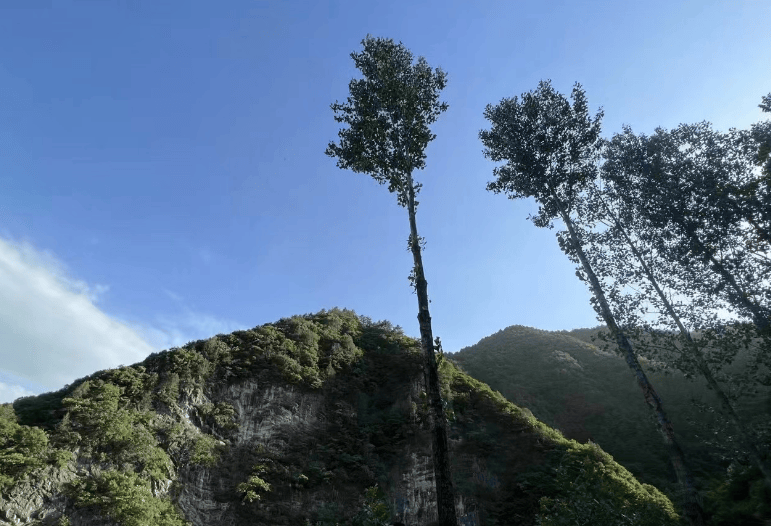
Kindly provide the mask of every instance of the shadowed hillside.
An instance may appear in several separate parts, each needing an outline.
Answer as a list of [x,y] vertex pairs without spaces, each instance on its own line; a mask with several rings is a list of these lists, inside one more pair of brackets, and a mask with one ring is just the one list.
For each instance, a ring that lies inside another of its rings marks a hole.
[[[632,374],[623,358],[609,351],[602,351],[602,340],[591,340],[604,327],[553,332],[515,325],[507,328],[449,356],[470,375],[486,383],[517,405],[530,409],[539,420],[561,431],[566,437],[583,443],[590,440],[598,444],[642,481],[654,485],[676,500],[676,479],[652,415]],[[743,517],[753,525],[751,515],[771,518],[769,506],[757,507],[765,492],[760,475],[736,449],[736,432],[719,418],[715,410],[720,405],[702,378],[688,380],[678,372],[668,374],[650,371],[649,361],[639,358],[647,374],[663,401],[687,458],[697,478],[696,483],[708,507],[722,506],[720,499],[736,502],[736,513],[725,511],[726,523],[716,520],[714,524],[745,524]],[[771,412],[771,389],[764,388],[760,397],[743,399],[737,411],[769,442],[768,416]],[[735,474],[731,484],[726,485],[726,473]],[[734,365],[737,370],[742,364],[741,352]],[[708,493],[717,489],[720,495]]]

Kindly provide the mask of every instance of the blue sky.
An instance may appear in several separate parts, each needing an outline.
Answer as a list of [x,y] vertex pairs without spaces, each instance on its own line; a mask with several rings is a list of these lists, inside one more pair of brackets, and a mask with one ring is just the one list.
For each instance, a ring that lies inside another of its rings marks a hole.
[[335,306],[403,326],[407,334],[418,336],[417,301],[409,286],[408,216],[390,193],[367,175],[339,169],[323,152],[343,124],[334,121],[330,103],[347,101],[349,80],[362,77],[350,57],[368,33],[399,42],[449,75],[440,99],[450,106],[431,127],[437,138],[427,148],[426,169],[413,174],[423,185],[417,217],[419,233],[428,241],[424,258],[434,331],[452,353],[514,323],[553,331],[598,325],[587,290],[557,246],[553,231],[537,229],[525,218],[537,208],[532,201],[512,201],[484,190],[495,164],[484,158],[478,132],[491,126],[483,116],[485,106],[533,89],[545,78],[566,96],[576,80],[585,87],[592,114],[604,107],[603,136],[609,137],[627,123],[640,133],[708,119],[716,129],[744,128],[765,118],[757,104],[771,89],[769,62],[771,3],[762,1],[528,1],[322,2],[258,1],[74,1],[10,0],[0,6],[0,402],[56,389],[91,372],[143,360],[150,353],[200,339]]

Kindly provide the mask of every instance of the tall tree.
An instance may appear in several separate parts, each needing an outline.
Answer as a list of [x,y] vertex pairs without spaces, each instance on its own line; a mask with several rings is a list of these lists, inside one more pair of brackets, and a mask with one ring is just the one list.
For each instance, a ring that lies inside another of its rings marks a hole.
[[325,154],[339,158],[337,167],[371,175],[380,184],[388,183],[389,192],[396,192],[398,204],[408,209],[410,229],[408,243],[415,263],[409,278],[417,294],[419,311],[418,316],[422,349],[425,356],[426,388],[432,413],[433,457],[438,509],[439,526],[457,526],[455,500],[450,468],[447,426],[440,390],[435,352],[439,346],[439,338],[434,344],[425,275],[421,255],[423,238],[419,238],[416,223],[417,194],[422,185],[413,181],[412,170],[425,168],[425,146],[435,138],[427,126],[437,120],[438,115],[450,107],[445,103],[438,103],[439,91],[446,86],[446,75],[439,67],[434,74],[422,56],[413,67],[412,54],[400,43],[396,46],[391,39],[375,39],[368,36],[363,42],[364,52],[350,54],[366,79],[350,81],[348,105],[332,104],[331,109],[344,114],[335,121],[348,123],[351,128],[339,130],[340,146],[330,142]]
[[495,161],[507,160],[507,164],[493,169],[497,179],[486,186],[495,193],[506,192],[510,199],[534,197],[539,204],[539,214],[531,218],[536,226],[553,228],[553,219],[560,217],[568,230],[557,235],[561,249],[575,262],[580,263],[579,278],[588,282],[592,291],[592,305],[611,331],[620,350],[634,374],[648,404],[654,412],[668,448],[668,452],[684,494],[684,511],[691,525],[704,525],[704,517],[690,472],[660,398],[649,381],[638,361],[631,343],[616,321],[600,282],[582,248],[584,233],[571,217],[581,192],[595,179],[597,170],[595,162],[601,142],[600,135],[601,110],[592,122],[589,116],[586,96],[578,83],[572,91],[573,106],[547,82],[541,81],[536,91],[523,94],[521,102],[517,98],[503,99],[497,107],[487,106],[484,116],[494,124],[490,131],[480,131],[480,138],[486,147],[485,156]]
[[[724,134],[712,131],[707,122],[694,125],[682,125],[671,132],[658,128],[654,136],[635,135],[629,127],[607,143],[603,156],[603,195],[613,202],[614,210],[630,229],[636,241],[644,245],[650,268],[656,268],[658,278],[678,300],[678,316],[688,320],[689,329],[700,332],[701,346],[710,350],[709,365],[716,369],[731,362],[741,346],[755,352],[743,375],[730,378],[731,383],[741,380],[743,394],[751,394],[756,386],[768,382],[768,375],[762,370],[771,366],[771,246],[764,233],[768,228],[768,192],[764,188],[763,177],[757,174],[759,141],[747,132],[732,130]],[[682,332],[676,323],[665,321],[669,314],[645,280],[640,267],[628,259],[609,274],[630,274],[659,311],[657,327]],[[673,363],[687,374],[683,366],[699,374],[704,374],[696,362],[685,355]],[[749,319],[752,323],[735,323],[727,328],[719,313],[730,311],[740,320]],[[613,232],[609,231],[597,251],[619,253],[613,250]],[[634,326],[640,320],[630,319],[626,323]],[[659,338],[655,332],[649,336]]]
[[769,94],[763,97],[762,96],[762,101],[760,105],[758,106],[765,112],[771,112],[771,93],[769,93]]
[[[625,198],[625,203],[632,208],[649,236],[668,241],[659,245],[661,255],[673,263],[683,289],[706,296],[720,296],[737,315],[750,318],[760,331],[771,329],[771,289],[769,285],[769,241],[761,242],[760,246],[746,244],[754,230],[764,237],[762,218],[754,214],[763,210],[752,194],[731,205],[729,188],[748,188],[756,183],[756,177],[746,156],[737,155],[731,144],[745,141],[749,138],[737,133],[721,135],[711,130],[708,123],[682,124],[670,132],[659,128],[653,136],[634,136],[628,128],[624,133],[629,140],[612,143],[615,168],[606,171],[606,177]],[[736,213],[737,207],[744,213]]]
[[[641,328],[643,337],[634,338],[638,353],[659,358],[665,353],[670,356],[662,362],[665,369],[676,368],[689,377],[701,374],[718,397],[724,414],[738,432],[744,451],[763,476],[771,490],[771,465],[763,459],[757,441],[731,404],[741,396],[758,394],[758,385],[767,384],[771,378],[760,366],[769,350],[767,340],[754,347],[756,363],[748,364],[743,375],[719,375],[719,370],[734,359],[741,346],[747,348],[753,332],[740,325],[726,327],[718,315],[721,309],[753,302],[746,288],[737,291],[740,283],[760,284],[759,293],[771,294],[766,280],[753,278],[753,272],[747,273],[748,262],[756,267],[755,276],[769,275],[767,223],[759,212],[755,153],[759,148],[748,132],[733,130],[723,134],[713,131],[706,122],[690,126],[682,125],[674,134],[656,129],[656,139],[666,145],[648,149],[645,137],[636,137],[628,126],[604,145],[601,188],[591,185],[584,213],[608,228],[604,231],[592,233],[585,251],[593,263],[600,278],[612,282],[614,306],[623,326]],[[692,226],[681,230],[704,237],[712,248],[711,264],[706,269],[692,243],[676,257],[670,257],[679,231],[661,227],[667,224],[657,215],[658,222],[646,221],[651,209],[666,217],[667,208],[676,223],[692,217]],[[664,188],[679,188],[683,192],[668,192],[669,200],[650,201],[653,192],[637,192],[634,184],[645,186],[647,178],[655,158],[663,152],[678,161],[663,162],[658,158],[656,177]],[[727,303],[714,293],[727,286],[735,291]],[[691,285],[694,281],[708,285],[700,293]],[[763,306],[754,305],[756,310],[747,309],[756,319]],[[651,310],[659,316],[654,321],[643,317]],[[721,388],[725,381],[729,387],[740,387],[732,393]],[[698,342],[691,333],[691,328],[699,332]],[[678,298],[677,305],[670,299],[673,293]],[[636,292],[621,293],[623,288]]]
[[[611,296],[615,312],[621,314],[621,323],[628,327],[644,328],[644,332],[654,338],[635,339],[637,353],[644,354],[644,349],[660,346],[659,340],[664,339],[667,345],[681,355],[677,359],[664,365],[678,369],[688,376],[701,374],[718,397],[724,413],[739,432],[741,441],[751,460],[764,476],[767,485],[771,490],[771,466],[762,457],[752,432],[735,410],[729,395],[722,387],[713,370],[718,369],[739,350],[740,342],[735,338],[731,340],[732,345],[723,345],[716,361],[713,353],[711,366],[702,353],[703,348],[716,342],[727,343],[725,339],[715,337],[714,332],[708,332],[697,341],[686,326],[690,321],[681,316],[683,302],[675,306],[666,293],[660,277],[667,264],[657,259],[655,250],[643,251],[634,231],[635,224],[628,215],[622,216],[614,211],[613,203],[624,196],[617,196],[611,184],[600,189],[595,185],[590,185],[582,211],[584,216],[607,227],[603,232],[590,232],[585,252],[598,276],[613,281],[614,292]],[[646,302],[659,314],[658,331],[644,319]],[[702,314],[702,311],[717,310],[716,306],[698,305],[696,309],[687,309],[686,314]],[[660,338],[662,328],[675,330],[681,337],[677,340],[670,338]],[[618,289],[636,284],[637,294],[623,294]],[[708,323],[712,320],[695,319],[691,316],[691,326]],[[612,169],[614,163],[608,163],[603,169]],[[761,372],[755,369],[755,381]],[[620,206],[618,212],[625,211]]]
[[661,258],[671,263],[669,279],[681,292],[706,304],[713,304],[715,298],[722,299],[727,307],[741,317],[750,318],[760,332],[771,330],[770,242],[763,239],[767,230],[757,193],[751,189],[758,184],[751,160],[736,147],[749,141],[749,134],[733,131],[725,135],[714,132],[707,123],[683,124],[671,131],[658,128],[653,136],[635,135],[628,127],[608,144],[603,174],[604,180],[613,187],[619,203],[635,218],[635,227],[641,238],[654,244]]

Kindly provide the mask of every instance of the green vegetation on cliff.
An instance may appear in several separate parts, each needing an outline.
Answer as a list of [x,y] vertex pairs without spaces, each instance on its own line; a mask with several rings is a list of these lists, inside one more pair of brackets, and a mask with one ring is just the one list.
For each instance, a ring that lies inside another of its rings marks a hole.
[[[66,504],[47,511],[48,516],[76,522],[78,517],[105,516],[123,525],[203,523],[189,502],[197,502],[206,480],[215,479],[212,505],[225,506],[234,524],[378,524],[420,511],[404,485],[414,484],[400,475],[419,451],[430,452],[420,344],[387,322],[375,322],[347,310],[332,309],[190,343],[182,348],[153,354],[140,364],[96,373],[54,393],[21,399],[2,407],[0,461],[18,467],[7,474],[0,499],[0,511],[29,493],[35,473],[45,466],[69,474],[67,480],[49,491],[70,497]],[[448,357],[439,359],[441,383],[451,435],[454,485],[466,504],[464,520],[477,525],[533,524],[549,525],[583,523],[654,525],[680,524],[671,501],[653,486],[641,483],[597,446],[570,440],[464,372]],[[261,422],[272,427],[270,432],[241,429]],[[268,407],[259,419],[248,421],[244,412],[261,410]],[[279,397],[278,405],[266,405],[254,396]],[[251,389],[247,406],[237,399],[244,389]]]

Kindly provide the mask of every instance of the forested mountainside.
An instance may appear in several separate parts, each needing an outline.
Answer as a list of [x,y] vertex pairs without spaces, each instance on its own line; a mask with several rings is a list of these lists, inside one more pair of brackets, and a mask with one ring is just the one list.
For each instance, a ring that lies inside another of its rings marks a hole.
[[[553,332],[515,325],[507,328],[451,355],[465,372],[503,394],[507,400],[532,411],[536,418],[563,433],[565,437],[582,442],[592,440],[634,474],[637,479],[661,489],[675,502],[678,488],[675,475],[651,412],[635,379],[623,357],[602,348],[604,342],[596,337],[604,327]],[[760,471],[751,466],[732,426],[721,417],[719,401],[702,377],[687,380],[680,372],[655,372],[648,361],[640,358],[649,379],[661,397],[696,479],[696,484],[714,525],[753,524],[771,524],[771,496],[765,488]],[[771,443],[771,388],[760,386],[760,396],[744,397],[738,401],[737,412],[758,435],[768,456]],[[744,364],[744,353],[740,351],[727,370],[738,373]]]
[[[11,525],[237,526],[242,525],[429,525],[436,515],[422,357],[418,341],[387,322],[374,322],[349,310],[332,309],[218,336],[148,356],[142,363],[94,373],[52,393],[19,399],[0,408],[0,524]],[[511,403],[440,355],[440,377],[449,422],[453,481],[457,493],[456,508],[463,525],[534,525],[583,524],[663,526],[681,524],[675,505],[654,486],[642,484],[597,445],[570,440],[533,417],[528,408]]]

